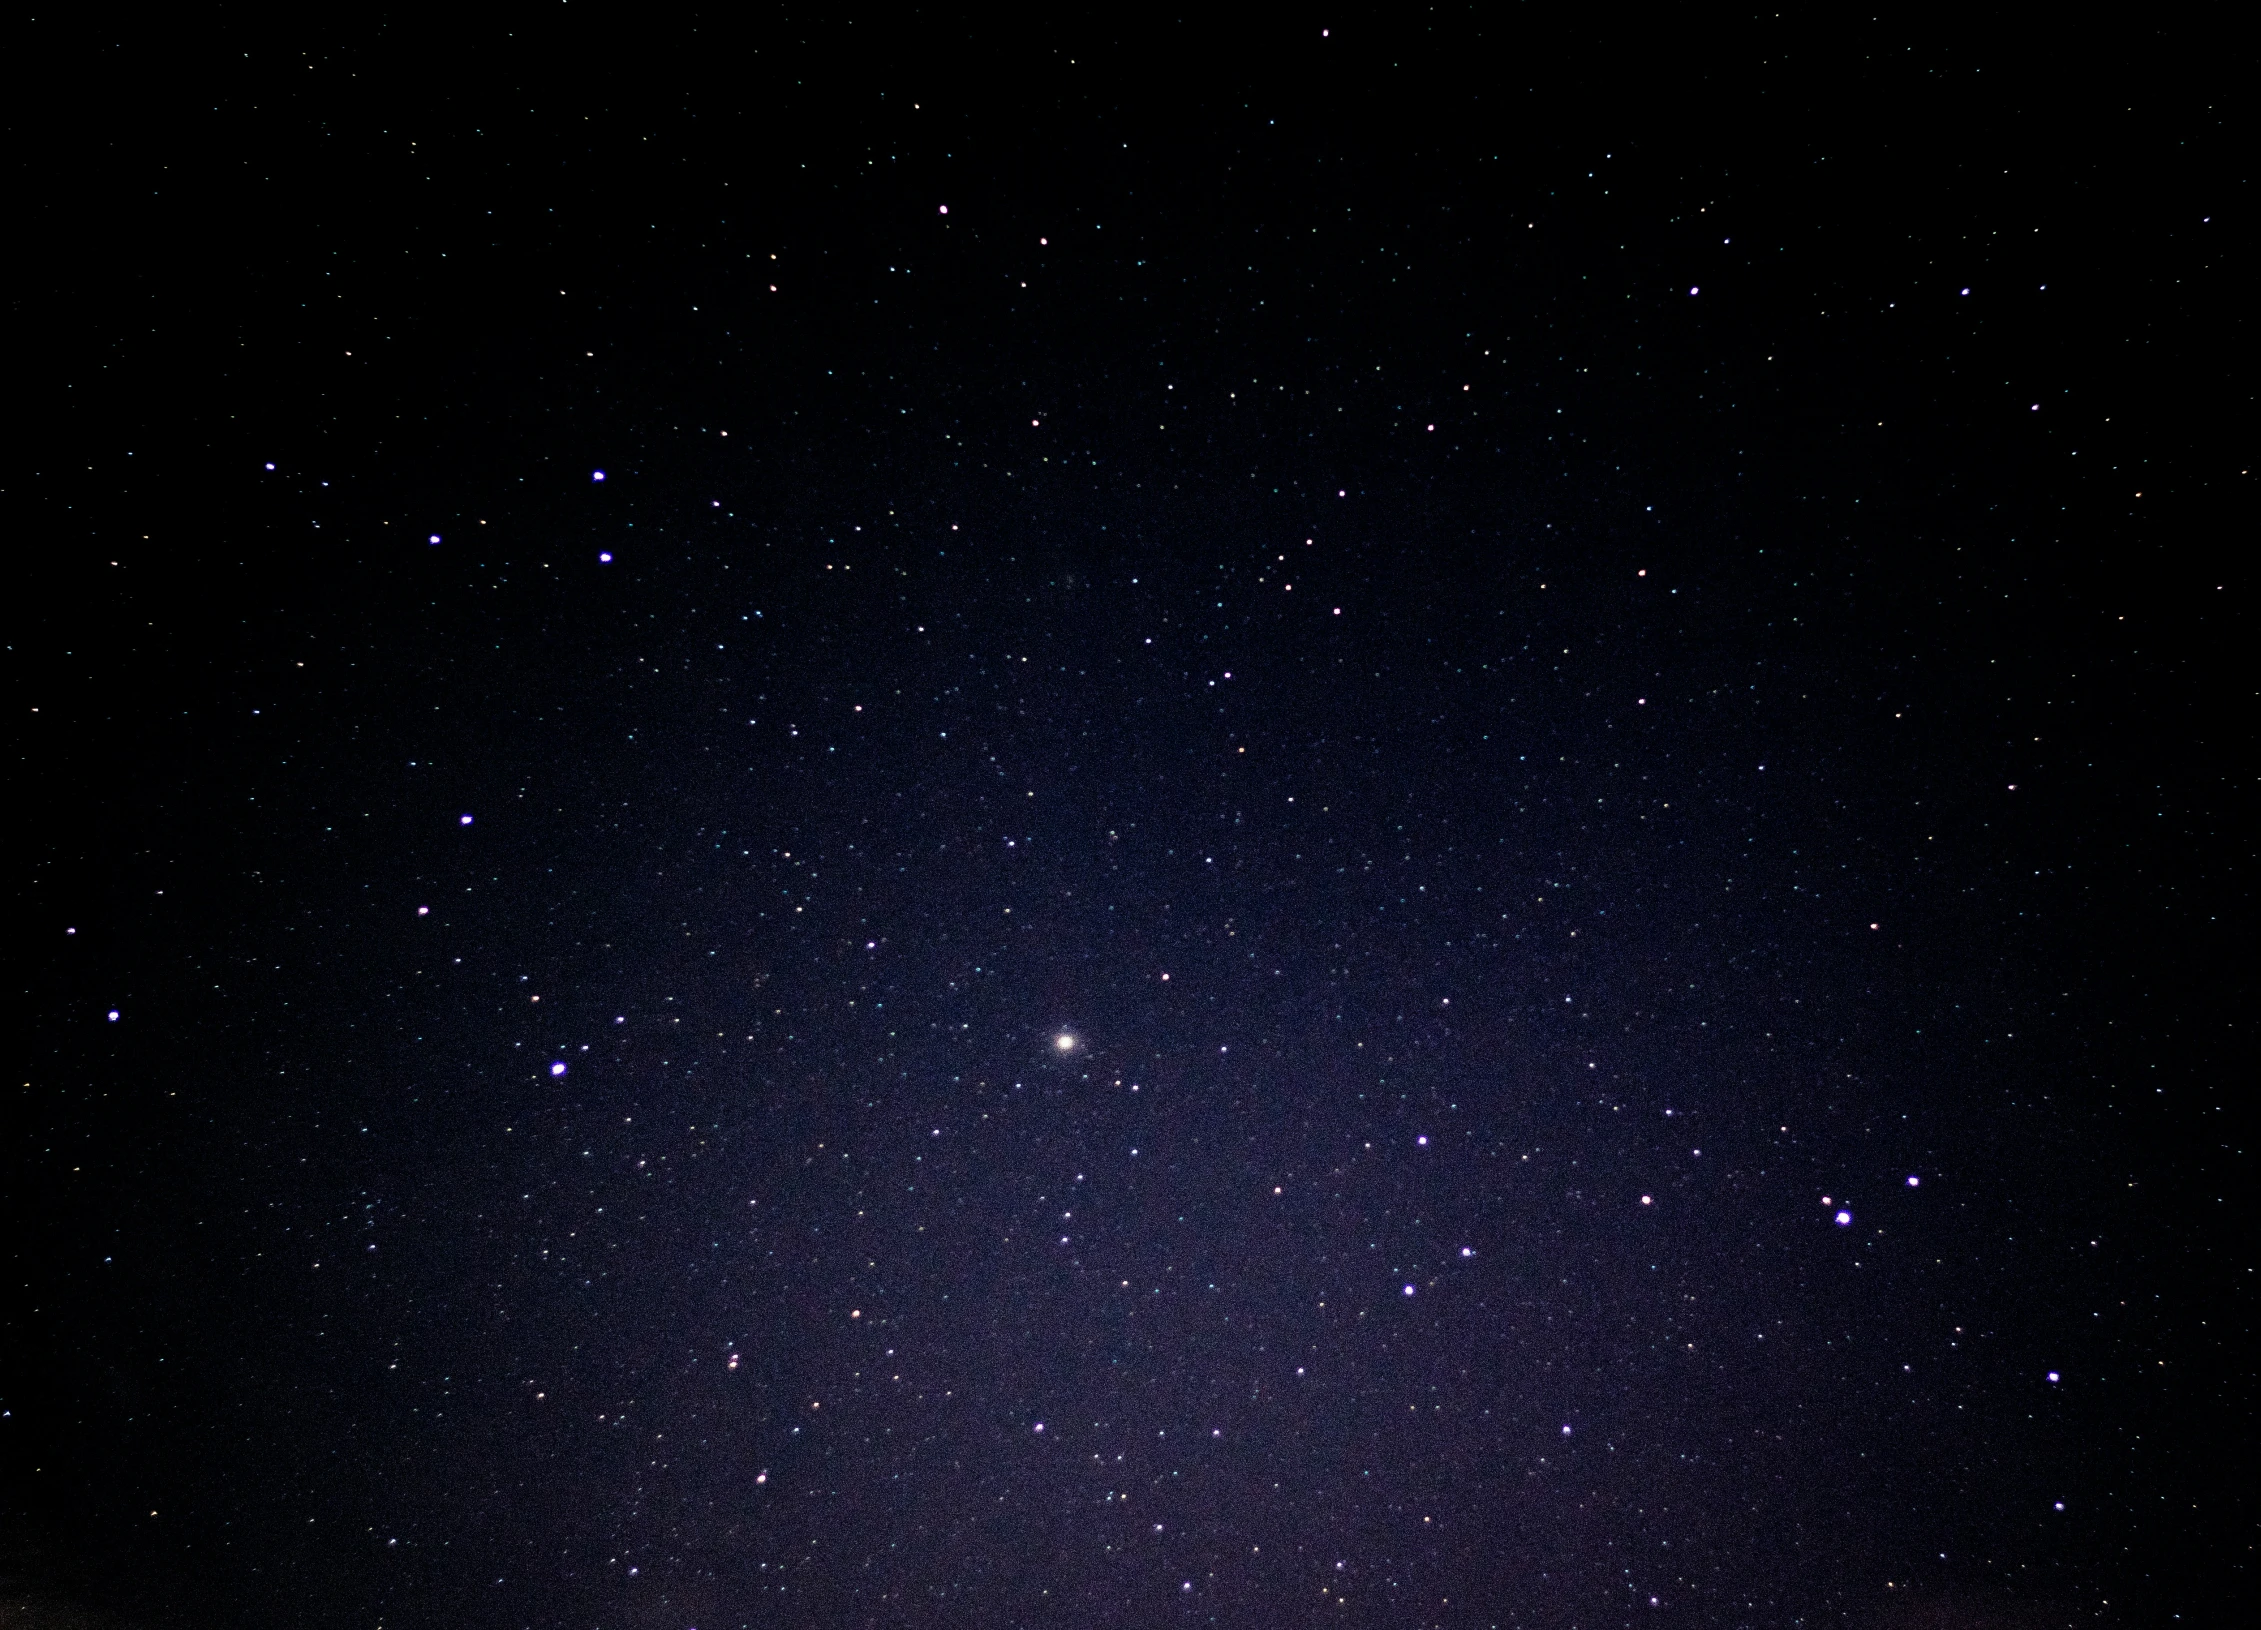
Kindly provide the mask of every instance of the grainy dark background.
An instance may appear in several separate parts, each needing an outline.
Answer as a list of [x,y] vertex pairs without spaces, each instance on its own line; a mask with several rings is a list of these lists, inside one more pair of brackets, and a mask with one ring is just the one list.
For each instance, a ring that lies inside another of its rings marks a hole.
[[23,1051],[1,1174],[10,1270],[0,1340],[7,1622],[407,1626],[2216,1624],[2250,1579],[2251,1235],[2244,1213],[2252,799],[2247,65],[2210,11],[2107,35],[1929,23],[1454,10],[1285,21],[670,14],[579,5],[323,26],[240,10],[12,24],[9,617]]

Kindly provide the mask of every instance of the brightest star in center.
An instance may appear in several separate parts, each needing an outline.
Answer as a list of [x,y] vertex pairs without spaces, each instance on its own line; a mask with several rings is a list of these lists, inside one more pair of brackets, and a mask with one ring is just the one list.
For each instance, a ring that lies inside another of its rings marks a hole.
[[1057,1051],[1064,1053],[1072,1051],[1076,1045],[1076,1038],[1071,1034],[1063,1032],[1056,1036],[1054,1045]]

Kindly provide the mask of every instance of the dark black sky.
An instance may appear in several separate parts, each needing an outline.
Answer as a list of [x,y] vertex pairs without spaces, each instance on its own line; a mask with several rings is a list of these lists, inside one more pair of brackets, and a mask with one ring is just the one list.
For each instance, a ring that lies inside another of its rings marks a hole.
[[1730,16],[1660,34],[1497,11],[1037,24],[811,14],[702,22],[581,5],[314,29],[250,12],[15,27],[9,604],[22,1070],[6,1137],[0,1599],[34,1625],[94,1603],[137,1625],[1731,1627],[2211,1624],[2250,1588],[2249,914],[2251,907],[2249,131],[2238,54],[2201,19],[2084,39]]

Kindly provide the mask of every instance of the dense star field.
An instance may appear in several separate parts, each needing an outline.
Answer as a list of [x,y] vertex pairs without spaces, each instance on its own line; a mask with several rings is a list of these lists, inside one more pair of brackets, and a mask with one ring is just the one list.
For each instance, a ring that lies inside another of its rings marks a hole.
[[1631,46],[1474,11],[1234,30],[1177,19],[1030,34],[936,20],[668,21],[571,5],[502,26],[20,28],[17,449],[8,478],[21,1066],[2,1168],[9,1276],[0,1315],[0,1619],[29,1625],[1153,1627],[2061,1626],[2220,1623],[2251,1562],[2250,877],[2248,195],[2231,54],[2199,30],[2075,46],[1744,17]]

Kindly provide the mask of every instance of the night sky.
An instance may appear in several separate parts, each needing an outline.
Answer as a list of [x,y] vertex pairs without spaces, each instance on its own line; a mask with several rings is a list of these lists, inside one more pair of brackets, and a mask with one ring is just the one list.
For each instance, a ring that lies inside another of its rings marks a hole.
[[574,4],[490,17],[25,21],[14,27],[8,604],[18,1061],[0,1168],[0,1623],[721,1630],[725,1627],[2036,1627],[2226,1622],[2253,1569],[2252,861],[2250,84],[2206,14],[2080,38],[1737,14],[1670,25],[1479,7],[1235,24],[1214,15],[1009,23],[799,12],[704,20]]

